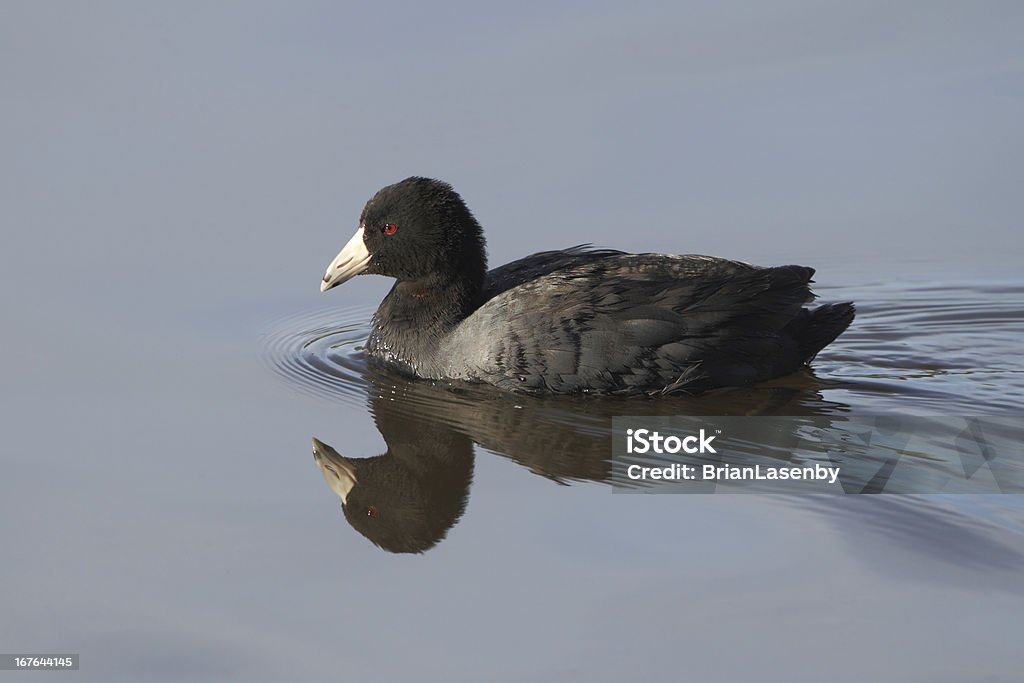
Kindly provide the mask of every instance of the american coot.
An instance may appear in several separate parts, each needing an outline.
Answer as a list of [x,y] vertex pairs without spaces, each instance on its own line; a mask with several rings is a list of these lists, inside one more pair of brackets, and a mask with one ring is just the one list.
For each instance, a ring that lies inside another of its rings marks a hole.
[[803,366],[847,328],[855,314],[851,302],[802,308],[813,297],[809,285],[814,269],[793,265],[766,268],[713,257],[637,254],[584,247],[538,253],[488,271],[482,229],[458,194],[445,182],[413,176],[380,190],[364,207],[357,232],[328,267],[320,288],[324,292],[362,273],[384,274],[397,280],[375,314],[367,347],[370,358],[420,378],[488,383],[506,389],[536,393],[652,394],[677,392],[698,393],[717,387],[745,385],[791,373]]

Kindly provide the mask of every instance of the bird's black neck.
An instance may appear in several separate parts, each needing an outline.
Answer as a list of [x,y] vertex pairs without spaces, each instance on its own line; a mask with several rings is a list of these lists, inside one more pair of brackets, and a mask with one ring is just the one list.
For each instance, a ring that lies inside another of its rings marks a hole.
[[447,278],[431,276],[415,280],[401,280],[396,282],[375,313],[368,345],[370,356],[419,375],[425,369],[422,364],[432,362],[431,358],[422,352],[426,349],[435,349],[440,339],[478,307],[483,283],[464,276]]

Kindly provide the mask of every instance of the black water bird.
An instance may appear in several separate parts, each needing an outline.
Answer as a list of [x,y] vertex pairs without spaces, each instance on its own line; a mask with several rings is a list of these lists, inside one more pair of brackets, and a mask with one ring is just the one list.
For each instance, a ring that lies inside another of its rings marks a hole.
[[854,318],[854,304],[840,303],[804,308],[814,297],[809,287],[814,270],[804,266],[761,267],[715,257],[642,254],[584,247],[538,253],[488,271],[482,228],[451,185],[427,178],[412,177],[382,189],[365,205],[357,232],[328,267],[320,288],[324,292],[363,272],[395,277],[396,282],[375,313],[366,349],[370,358],[418,378],[486,383],[506,389],[530,393],[661,394],[677,392],[695,394],[718,387],[747,385],[791,373],[809,364],[816,354],[845,330]]

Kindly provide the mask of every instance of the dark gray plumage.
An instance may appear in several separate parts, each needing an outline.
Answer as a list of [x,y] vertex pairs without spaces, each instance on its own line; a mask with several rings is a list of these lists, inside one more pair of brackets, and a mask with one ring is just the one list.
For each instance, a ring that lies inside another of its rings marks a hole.
[[635,254],[581,247],[535,254],[487,272],[483,237],[478,223],[451,187],[434,179],[410,178],[381,190],[368,202],[361,219],[362,244],[355,238],[331,266],[346,271],[342,276],[324,275],[324,290],[354,275],[347,262],[366,262],[359,271],[394,276],[398,280],[375,314],[368,349],[370,357],[422,378],[484,382],[507,389],[539,393],[652,394],[678,392],[698,393],[715,387],[747,385],[790,373],[805,365],[851,323],[855,309],[849,302],[804,309],[814,297],[809,288],[814,269],[794,265],[766,268],[712,257]]

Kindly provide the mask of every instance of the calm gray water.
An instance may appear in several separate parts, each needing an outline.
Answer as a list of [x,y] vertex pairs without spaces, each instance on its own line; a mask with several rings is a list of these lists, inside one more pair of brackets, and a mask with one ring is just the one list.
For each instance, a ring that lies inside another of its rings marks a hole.
[[[22,344],[12,348],[4,394],[7,443],[3,464],[4,609],[0,637],[7,650],[80,652],[83,680],[263,680],[367,677],[383,680],[612,680],[642,671],[651,680],[673,679],[681,669],[704,680],[861,680],[884,668],[888,680],[1015,680],[1021,668],[1019,617],[1024,606],[1024,505],[1020,496],[616,496],[606,482],[611,414],[828,414],[1017,415],[1024,409],[1019,358],[1021,280],[1008,277],[948,283],[925,279],[876,284],[837,269],[828,276],[851,284],[824,292],[858,300],[862,312],[853,329],[822,355],[813,371],[763,386],[634,409],[604,402],[482,398],[370,372],[358,350],[373,305],[388,283],[366,277],[330,294],[339,304],[305,309],[297,302],[263,302],[247,312],[233,293],[209,297],[222,303],[165,325],[166,310],[119,320],[103,308],[88,310],[72,292],[43,308],[15,307]],[[390,452],[429,471],[405,528],[375,542],[423,554],[392,554],[374,545],[348,522],[310,454],[312,436],[357,459]],[[742,656],[722,656],[723,642],[741,650]],[[306,280],[315,291],[320,262]]]
[[[860,317],[808,372],[750,389],[641,405],[642,414],[850,416],[1018,416],[1024,409],[1021,215],[1024,11],[1016,5],[849,3],[564,3],[388,5],[387,4],[0,3],[0,204],[4,207],[0,305],[4,343],[0,358],[0,653],[80,653],[78,673],[0,673],[0,679],[111,681],[185,680],[652,681],[1020,681],[1024,506],[1019,495],[876,496],[620,495],[608,483],[609,423],[622,404],[494,398],[406,381],[368,370],[358,349],[369,317],[391,283],[367,276],[320,296],[322,270],[353,231],[363,203],[378,187],[416,173],[453,182],[485,227],[493,266],[535,251],[588,242],[627,250],[711,254],[759,263],[815,265],[821,299],[857,301]],[[311,454],[313,437],[351,458],[372,458],[387,452],[436,475],[430,488],[406,477],[429,521],[375,540],[426,552],[389,553],[351,525]]]

